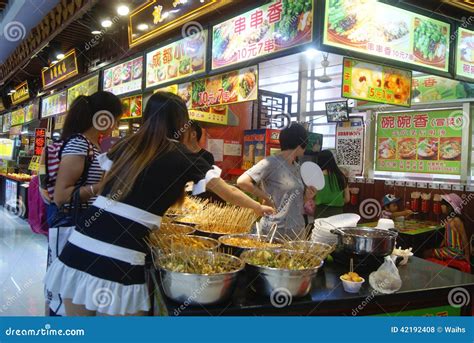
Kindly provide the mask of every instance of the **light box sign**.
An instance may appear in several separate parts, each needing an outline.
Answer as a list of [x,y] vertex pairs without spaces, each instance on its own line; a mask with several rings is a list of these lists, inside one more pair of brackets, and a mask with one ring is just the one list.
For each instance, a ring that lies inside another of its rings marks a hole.
[[344,58],[343,63],[342,97],[401,106],[410,107],[411,101],[411,92],[412,72],[407,70],[380,65],[349,58]]
[[337,0],[326,0],[325,5],[324,36],[322,42],[326,45],[379,57],[385,58],[447,73],[449,69],[449,52],[450,24],[445,22],[402,9],[373,0],[363,1],[349,0],[345,1]]
[[276,0],[228,20],[213,27],[212,44],[212,69],[216,69],[246,61],[313,41],[312,39],[314,0],[299,1]]
[[177,80],[204,72],[205,68],[207,40],[207,31],[205,30],[198,34],[184,38],[178,41],[157,49],[146,54],[146,88],[157,86],[164,83]]
[[99,75],[95,75],[91,77],[72,86],[68,88],[67,93],[67,108],[69,109],[74,100],[81,95],[89,96],[97,92],[99,87]]
[[376,170],[383,171],[460,175],[461,165],[463,114],[461,110],[438,110],[436,111],[379,114],[377,120],[377,141]]
[[75,50],[70,50],[65,56],[65,57],[55,64],[46,69],[42,71],[42,80],[43,88],[49,88],[70,78],[79,74],[76,54]]
[[215,0],[197,1],[175,0],[163,1],[157,2],[157,0],[150,0],[130,13],[129,17],[128,30],[129,45],[132,47],[159,36],[176,28],[180,27],[184,37],[202,30],[202,26],[196,20],[200,17],[224,6],[231,4],[232,0]]
[[141,90],[142,85],[143,63],[143,57],[141,56],[136,58],[119,64],[104,70],[103,85],[103,90],[106,91],[111,92],[116,95],[119,95],[136,91]]
[[65,113],[67,109],[67,91],[63,91],[52,95],[42,99],[42,104],[41,117],[44,118],[54,116],[60,114]]
[[457,34],[456,64],[456,75],[459,76],[474,80],[474,31],[468,30],[464,28],[459,28]]
[[474,98],[474,84],[470,84],[466,82],[430,75],[426,75],[420,76],[413,77],[412,88],[412,103],[428,103],[438,101],[454,100],[470,98]]
[[20,108],[11,112],[11,126],[15,126],[23,124],[25,120],[24,109],[25,108]]
[[4,133],[9,131],[9,130],[11,126],[11,112],[7,112],[3,117],[2,130]]
[[27,100],[30,98],[28,83],[26,80],[19,85],[15,87],[15,92],[10,95],[12,104],[15,105]]
[[142,95],[136,95],[138,96],[133,96],[121,99],[124,109],[123,115],[121,118],[121,120],[137,118],[142,117]]
[[14,142],[13,140],[0,138],[0,159],[11,160],[12,160],[13,156],[14,146]]
[[25,123],[27,123],[39,117],[39,99],[36,99],[35,101],[31,103],[24,107],[25,117]]

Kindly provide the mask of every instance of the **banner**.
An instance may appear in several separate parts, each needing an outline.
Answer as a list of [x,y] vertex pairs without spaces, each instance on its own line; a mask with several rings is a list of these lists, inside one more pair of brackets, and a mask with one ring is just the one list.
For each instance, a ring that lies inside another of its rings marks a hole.
[[445,72],[449,72],[449,49],[450,23],[438,20],[373,0],[359,1],[326,0],[325,5],[324,36],[323,40],[324,44],[377,57],[381,57],[426,68]]
[[343,63],[343,73],[342,96],[348,98],[388,104],[409,107],[411,106],[411,89],[412,73],[411,71],[385,66],[354,59],[350,58],[344,58]]
[[474,81],[474,31],[468,30],[463,28],[459,28],[457,34],[456,61],[456,75],[464,77],[470,79]]
[[207,41],[207,31],[205,30],[200,32],[150,52],[146,53],[146,88],[157,86],[164,83],[177,80],[204,72],[205,68]]
[[379,114],[377,120],[377,141],[376,170],[387,171],[459,175],[461,168],[463,114],[461,110],[439,110],[435,111],[408,113]]
[[43,88],[48,88],[76,75],[79,73],[76,55],[76,53],[74,49],[66,53],[65,57],[55,64],[46,69],[42,71],[42,80]]
[[98,91],[99,85],[99,75],[95,75],[91,77],[72,86],[68,88],[67,93],[67,108],[69,109],[74,100],[81,95],[89,96]]
[[138,96],[134,96],[121,99],[124,109],[123,115],[120,120],[129,119],[130,119],[142,117],[142,95],[136,95]]
[[34,151],[34,155],[41,155],[46,144],[46,129],[44,128],[36,128],[35,131]]
[[141,90],[142,86],[143,62],[143,56],[119,64],[104,70],[103,79],[103,90],[114,93],[115,95],[119,95],[139,90]]
[[338,166],[342,167],[348,170],[351,176],[361,175],[363,170],[364,142],[364,123],[362,118],[351,117],[349,122],[339,122],[336,127],[336,157]]
[[212,45],[212,69],[216,69],[246,61],[307,43],[312,41],[313,18],[314,0],[277,0],[256,8],[217,25],[213,26]]

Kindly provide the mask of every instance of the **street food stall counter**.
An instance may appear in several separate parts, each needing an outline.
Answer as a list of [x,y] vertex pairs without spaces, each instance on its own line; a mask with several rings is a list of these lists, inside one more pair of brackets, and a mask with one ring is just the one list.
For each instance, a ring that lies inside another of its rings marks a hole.
[[[153,270],[151,277],[153,292],[153,302],[154,315],[186,316],[279,315],[300,315],[323,316],[333,315],[344,316],[372,315],[409,316],[435,316],[472,315],[473,309],[472,299],[468,295],[474,293],[474,275],[469,274],[435,264],[413,256],[406,265],[398,267],[403,286],[398,292],[388,295],[379,294],[371,288],[368,281],[364,283],[359,293],[354,294],[346,293],[339,278],[343,274],[347,272],[347,267],[328,259],[314,280],[311,292],[303,298],[292,298],[283,292],[275,295],[272,299],[258,296],[251,289],[253,281],[248,279],[244,272],[240,275],[239,280],[230,301],[215,305],[203,305],[191,306],[188,302],[178,303],[171,300],[164,295],[159,273]],[[360,272],[361,276],[368,280],[370,272]]]

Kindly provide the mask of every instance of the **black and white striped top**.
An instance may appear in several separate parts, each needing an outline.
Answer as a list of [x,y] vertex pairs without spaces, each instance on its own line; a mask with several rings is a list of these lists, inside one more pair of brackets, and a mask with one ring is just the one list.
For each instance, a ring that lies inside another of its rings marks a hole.
[[[97,158],[100,153],[97,147],[84,136],[83,135],[79,135],[72,138],[66,142],[61,154],[61,158],[68,155],[85,156],[86,158],[90,158],[92,162],[89,167],[87,178],[87,180],[84,185],[92,185],[97,183],[101,181],[104,172],[101,168],[99,162]],[[89,207],[92,204],[96,197],[88,199],[88,203]],[[76,182],[76,185],[80,183],[81,179]]]

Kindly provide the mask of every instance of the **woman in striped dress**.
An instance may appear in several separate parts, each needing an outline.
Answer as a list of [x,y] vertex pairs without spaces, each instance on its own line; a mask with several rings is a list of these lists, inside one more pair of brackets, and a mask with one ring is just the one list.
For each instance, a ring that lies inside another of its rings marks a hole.
[[[59,150],[48,156],[48,172],[56,178],[46,186],[49,194],[53,191],[53,199],[55,204],[61,213],[51,220],[51,226],[49,230],[48,267],[58,257],[74,228],[72,213],[85,211],[94,201],[98,192],[103,173],[98,160],[100,154],[99,141],[99,135],[109,135],[114,128],[114,124],[122,114],[122,104],[116,96],[108,92],[97,92],[90,96],[79,96],[72,104],[66,118],[61,137],[62,144],[57,145]],[[47,301],[49,305],[51,315],[64,315],[65,313],[61,296],[55,292],[47,290]],[[78,208],[74,209],[72,198],[74,193],[78,195]]]
[[88,211],[84,214],[70,237],[62,253],[49,269],[45,279],[46,287],[62,294],[65,301],[67,315],[93,316],[98,315],[144,315],[150,308],[148,289],[145,283],[145,259],[149,251],[145,239],[151,231],[160,227],[161,218],[169,207],[183,197],[186,182],[194,181],[194,195],[210,190],[225,200],[237,205],[253,209],[259,215],[274,213],[273,209],[256,202],[234,187],[227,185],[220,177],[220,169],[211,166],[203,159],[194,155],[181,143],[172,139],[178,137],[180,141],[189,134],[190,123],[185,103],[175,94],[158,92],[149,99],[144,112],[144,123],[138,132],[115,145],[107,155],[102,157],[102,165],[107,171],[103,189]]
[[445,236],[440,248],[428,250],[425,254],[425,257],[433,257],[440,260],[451,260],[453,259],[470,261],[469,241],[462,217],[462,212],[463,202],[461,197],[454,193],[442,195],[441,209],[443,214],[447,216],[445,223]]

